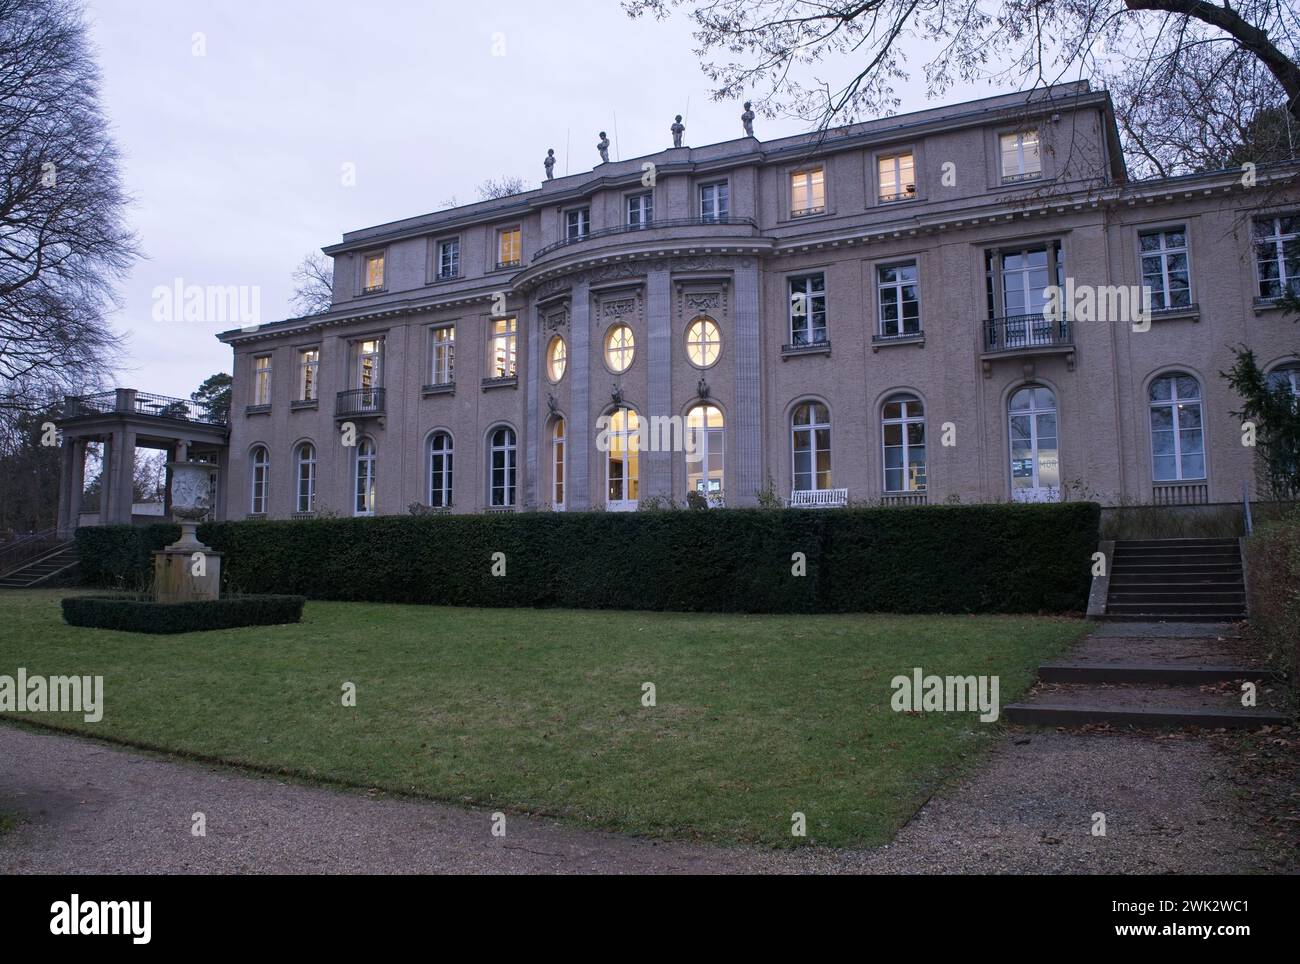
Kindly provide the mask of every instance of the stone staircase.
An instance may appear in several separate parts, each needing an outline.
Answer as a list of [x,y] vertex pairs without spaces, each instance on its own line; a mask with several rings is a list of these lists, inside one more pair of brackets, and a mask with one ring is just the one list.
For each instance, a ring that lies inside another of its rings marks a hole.
[[1165,540],[1119,541],[1114,544],[1104,618],[1115,621],[1235,622],[1246,618],[1245,586],[1239,545],[1237,539],[1169,539]]
[[74,542],[65,542],[51,546],[49,551],[0,576],[0,588],[32,588],[56,576],[64,573],[80,563]]

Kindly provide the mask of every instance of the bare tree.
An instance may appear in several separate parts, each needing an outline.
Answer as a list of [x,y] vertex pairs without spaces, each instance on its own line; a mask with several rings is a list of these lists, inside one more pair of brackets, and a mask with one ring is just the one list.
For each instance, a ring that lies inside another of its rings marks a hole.
[[138,253],[124,220],[125,199],[118,173],[119,157],[99,105],[99,76],[88,45],[81,4],[75,0],[0,0],[0,410],[33,410],[57,390],[76,391],[107,376],[116,357],[118,340],[106,322],[106,311],[116,304],[113,287]]
[[[1223,85],[1225,75],[1252,80],[1249,109],[1282,108],[1293,125],[1300,122],[1300,11],[1285,0],[1244,0],[1216,3],[1203,0],[907,0],[623,0],[628,15],[666,17],[673,8],[688,6],[704,70],[714,85],[714,99],[732,99],[754,90],[754,109],[766,115],[792,114],[820,125],[891,112],[900,104],[893,85],[912,78],[903,50],[906,42],[925,41],[933,53],[921,66],[928,96],[939,96],[955,82],[989,78],[1036,86],[1081,76],[1116,86],[1120,113],[1131,121],[1125,130],[1127,149],[1156,171],[1184,164],[1174,160],[1186,135],[1177,118],[1207,116],[1209,123],[1196,125],[1192,138],[1207,147],[1226,133],[1225,125],[1214,120],[1233,91]],[[1164,86],[1172,78],[1186,79],[1169,120],[1156,120]],[[842,70],[848,63],[848,80],[831,81],[803,74]],[[1198,87],[1196,71],[1208,71],[1206,86]],[[1140,97],[1156,97],[1155,105],[1137,103]]]
[[528,189],[527,183],[523,178],[515,176],[503,176],[498,179],[489,178],[481,183],[477,188],[478,200],[483,201],[506,197],[522,193]]
[[292,277],[296,287],[290,299],[291,308],[300,316],[304,316],[322,313],[330,309],[333,301],[333,261],[319,252],[309,252],[295,270]]

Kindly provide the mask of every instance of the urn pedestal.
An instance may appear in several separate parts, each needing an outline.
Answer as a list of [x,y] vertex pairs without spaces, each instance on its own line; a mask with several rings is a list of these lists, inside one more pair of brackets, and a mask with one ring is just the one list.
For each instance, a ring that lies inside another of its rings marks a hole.
[[197,524],[208,514],[210,508],[209,475],[213,466],[200,462],[168,462],[171,473],[171,502],[173,519],[181,525],[181,536],[176,542],[154,553],[154,599],[160,603],[219,599],[221,554],[212,550],[196,538]]

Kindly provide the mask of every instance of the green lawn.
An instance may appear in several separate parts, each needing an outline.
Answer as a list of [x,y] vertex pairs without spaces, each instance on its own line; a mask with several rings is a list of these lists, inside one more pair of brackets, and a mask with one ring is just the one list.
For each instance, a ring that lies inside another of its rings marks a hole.
[[[937,787],[980,753],[998,729],[969,714],[902,714],[890,710],[890,679],[920,665],[926,673],[999,675],[1003,705],[1027,687],[1038,662],[1059,652],[1085,632],[1082,621],[1025,617],[757,616],[591,611],[482,610],[350,603],[309,602],[302,624],[154,637],[69,627],[61,622],[58,591],[0,592],[0,673],[104,675],[104,720],[89,725],[78,715],[38,714],[41,720],[91,733],[283,771],[501,809],[552,814],[584,824],[638,833],[772,844],[876,845],[885,842]],[[793,811],[806,813],[808,837],[791,838]],[[343,683],[357,684],[357,706],[341,706]],[[642,707],[642,683],[656,684],[657,706]]]

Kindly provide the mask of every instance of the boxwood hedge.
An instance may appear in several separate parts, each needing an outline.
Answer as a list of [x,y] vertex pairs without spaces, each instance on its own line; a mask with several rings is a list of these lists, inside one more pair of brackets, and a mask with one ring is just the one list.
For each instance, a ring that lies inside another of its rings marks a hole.
[[69,597],[62,600],[64,620],[71,625],[142,633],[169,634],[257,625],[295,623],[300,621],[306,597],[279,595],[226,596],[220,599],[177,603],[159,603],[145,597],[97,596]]
[[[224,590],[301,594],[310,598],[482,606],[518,606],[748,612],[1060,612],[1086,609],[1092,553],[1097,549],[1100,507],[1093,502],[1048,505],[1007,504],[806,510],[723,509],[699,511],[482,514],[208,523],[198,529],[199,538],[222,553]],[[135,588],[148,585],[152,552],[178,537],[175,525],[89,527],[77,531],[83,578],[91,584]],[[492,575],[494,553],[504,553],[505,576]],[[795,553],[803,553],[806,575],[794,576]]]

